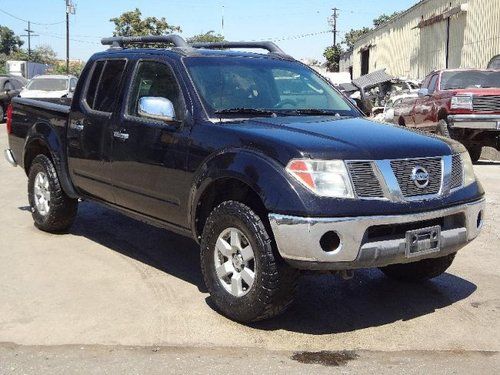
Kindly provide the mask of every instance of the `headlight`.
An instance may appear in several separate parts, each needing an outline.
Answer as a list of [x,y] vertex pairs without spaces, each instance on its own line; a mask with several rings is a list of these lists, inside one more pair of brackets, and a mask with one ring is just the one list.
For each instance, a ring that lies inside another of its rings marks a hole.
[[451,99],[451,109],[463,109],[472,110],[473,108],[472,95],[456,95],[458,96],[453,96]]
[[476,181],[476,177],[473,169],[473,165],[470,156],[468,152],[463,152],[462,154],[461,152],[461,157],[463,168],[463,186],[465,187],[475,182]]
[[348,173],[345,164],[342,160],[318,160],[303,159],[299,160],[291,160],[286,168],[287,172],[295,178],[307,188],[316,194],[322,196],[342,198],[354,198],[353,191]]

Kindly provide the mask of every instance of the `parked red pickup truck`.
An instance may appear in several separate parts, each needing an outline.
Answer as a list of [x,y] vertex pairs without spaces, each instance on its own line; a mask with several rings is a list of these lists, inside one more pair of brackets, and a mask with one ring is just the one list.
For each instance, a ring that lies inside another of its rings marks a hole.
[[488,69],[449,69],[432,72],[424,79],[418,98],[407,98],[395,106],[394,122],[404,126],[413,127],[451,137],[462,142],[468,149],[473,161],[478,161],[483,146],[493,147],[500,151],[500,70]]

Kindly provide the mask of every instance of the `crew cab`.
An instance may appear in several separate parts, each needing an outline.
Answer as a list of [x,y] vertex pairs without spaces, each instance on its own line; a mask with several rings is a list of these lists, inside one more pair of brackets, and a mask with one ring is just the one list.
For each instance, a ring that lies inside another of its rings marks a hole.
[[474,162],[480,158],[482,146],[489,146],[500,150],[500,70],[488,69],[449,69],[432,72],[426,77],[420,90],[418,98],[408,98],[395,107],[395,114],[394,121],[400,125],[413,127],[451,137],[463,143],[469,151]]
[[[483,224],[484,192],[476,178],[466,148],[454,140],[427,135],[392,125],[370,121],[326,80],[305,65],[291,58],[272,42],[228,42],[190,45],[177,35],[106,38],[102,42],[112,48],[91,56],[78,82],[71,106],[17,97],[9,108],[7,125],[10,148],[4,152],[9,163],[23,167],[28,177],[28,197],[35,226],[46,232],[70,231],[80,199],[98,202],[132,217],[192,238],[200,244],[201,272],[216,309],[233,320],[248,322],[269,318],[282,312],[291,304],[300,270],[328,270],[349,276],[354,269],[379,267],[388,277],[400,280],[420,281],[438,276],[450,266],[457,251],[476,238]],[[133,44],[175,45],[171,48],[127,48]],[[269,53],[248,52],[233,49],[264,49]]]

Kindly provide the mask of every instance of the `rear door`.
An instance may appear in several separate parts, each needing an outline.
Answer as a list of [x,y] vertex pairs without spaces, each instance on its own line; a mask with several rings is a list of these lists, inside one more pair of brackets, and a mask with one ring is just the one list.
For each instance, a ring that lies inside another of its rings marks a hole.
[[[171,65],[167,61],[141,60],[136,65],[127,97],[122,106],[122,116],[113,129],[115,135],[113,143],[112,172],[117,204],[128,209],[177,225],[186,225],[185,203],[188,199],[191,176],[186,170],[187,152],[190,128],[185,124],[186,101],[182,88]],[[144,117],[138,114],[138,102],[141,97],[157,97],[169,99],[174,107],[177,121],[167,122]]]
[[107,60],[98,60],[94,64],[83,89],[83,93],[79,98],[79,102],[75,105],[69,119],[68,134],[68,163],[71,177],[77,188],[85,194],[109,202],[114,202],[110,161],[112,142],[111,126],[114,119],[115,110],[120,102],[120,95],[122,82],[127,61],[123,59],[111,59]]

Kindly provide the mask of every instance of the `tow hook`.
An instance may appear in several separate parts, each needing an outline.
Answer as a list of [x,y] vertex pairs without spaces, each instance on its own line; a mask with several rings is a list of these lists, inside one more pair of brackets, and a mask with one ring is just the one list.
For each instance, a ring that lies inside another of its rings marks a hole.
[[349,280],[353,278],[354,276],[354,271],[352,270],[342,270],[341,272],[340,270],[340,275],[343,280]]

